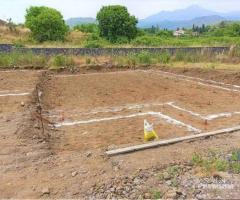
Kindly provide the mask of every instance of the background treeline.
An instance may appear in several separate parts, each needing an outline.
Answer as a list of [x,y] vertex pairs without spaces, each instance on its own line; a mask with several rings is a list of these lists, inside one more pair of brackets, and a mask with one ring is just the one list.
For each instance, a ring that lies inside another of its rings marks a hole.
[[14,43],[17,47],[26,46],[35,46],[50,47],[54,46],[71,47],[85,47],[90,48],[113,47],[148,47],[171,46],[223,46],[240,45],[240,22],[222,22],[218,24],[209,26],[204,25],[200,26],[194,26],[190,29],[186,29],[179,27],[178,29],[184,31],[184,34],[179,35],[178,37],[174,36],[174,31],[169,30],[156,26],[152,26],[151,28],[141,29],[137,28],[137,19],[133,16],[131,16],[126,8],[122,6],[105,6],[97,13],[97,23],[84,24],[78,25],[70,29],[66,24],[60,12],[54,9],[46,7],[30,7],[26,12],[26,19],[25,24],[17,25],[13,23],[11,19],[4,24],[0,24],[0,43]]

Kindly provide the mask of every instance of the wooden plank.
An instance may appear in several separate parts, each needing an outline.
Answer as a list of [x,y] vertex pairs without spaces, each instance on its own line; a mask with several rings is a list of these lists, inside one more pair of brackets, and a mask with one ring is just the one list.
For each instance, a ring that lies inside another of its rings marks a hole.
[[211,132],[203,133],[202,134],[186,136],[172,139],[161,141],[157,141],[149,143],[139,145],[123,148],[118,149],[114,150],[107,151],[106,154],[110,156],[114,156],[115,155],[128,153],[138,151],[147,149],[151,148],[155,148],[161,146],[177,143],[185,141],[192,140],[205,137],[214,136],[216,135],[230,133],[235,132],[240,130],[240,126],[235,126],[237,127],[228,128],[215,131]]

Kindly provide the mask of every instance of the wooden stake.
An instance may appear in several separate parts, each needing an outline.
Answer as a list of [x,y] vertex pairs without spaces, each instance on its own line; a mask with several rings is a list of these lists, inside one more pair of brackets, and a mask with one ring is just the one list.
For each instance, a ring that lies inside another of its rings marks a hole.
[[204,133],[196,135],[186,136],[178,138],[171,139],[162,141],[157,141],[150,143],[133,146],[129,147],[112,150],[106,152],[107,155],[111,156],[133,152],[143,150],[151,148],[156,148],[156,147],[168,145],[185,141],[212,136],[229,133],[235,132],[240,130],[240,126],[235,126],[237,127],[228,128],[215,131],[211,132]]

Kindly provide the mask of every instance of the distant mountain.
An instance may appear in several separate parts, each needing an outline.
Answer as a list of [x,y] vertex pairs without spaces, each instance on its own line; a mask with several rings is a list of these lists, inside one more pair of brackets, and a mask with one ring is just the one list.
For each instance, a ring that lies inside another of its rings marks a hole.
[[67,24],[71,27],[73,27],[77,25],[91,23],[96,23],[96,19],[94,18],[89,18],[91,17],[87,18],[84,18],[81,17],[77,18],[71,18],[67,20],[66,21]]
[[240,11],[234,11],[236,12],[231,12],[224,14],[220,15],[228,19],[229,20],[240,20]]
[[158,25],[161,28],[165,28],[173,30],[179,27],[190,28],[193,24],[198,25],[203,25],[201,24],[209,25],[219,23],[220,21],[231,20],[240,20],[240,12],[221,13],[205,9],[195,5],[192,6],[188,7],[185,9],[181,9],[173,11],[163,11],[154,15],[153,15],[141,20],[139,20],[138,27],[144,28],[148,28],[154,25]]
[[[185,28],[191,28],[194,24],[199,26],[203,24],[208,25],[210,25],[218,23],[222,21],[235,21],[240,20],[240,11],[236,11],[227,13],[223,13],[217,12],[202,8],[196,5],[191,6],[184,9],[180,9],[173,11],[163,11],[148,17],[144,19],[139,20],[138,27],[143,28],[149,28],[152,26],[157,26],[157,25],[161,28],[166,28],[170,30],[175,30],[175,29],[184,27]],[[79,17],[81,18],[73,18],[66,20],[66,23],[71,27],[80,24],[93,23],[97,23],[95,18],[83,18]]]
[[167,20],[170,21],[184,21],[193,19],[199,17],[215,15],[219,15],[217,14],[219,13],[208,10],[202,8],[196,5],[192,5],[194,6],[187,7],[186,9],[181,9],[173,11],[163,11],[151,16],[150,16],[143,20],[141,21],[150,22],[155,22],[160,20],[163,21]]
[[153,25],[157,25],[162,28],[166,28],[170,30],[176,30],[178,28],[190,28],[194,25],[193,24],[197,26],[202,26],[202,24],[209,25],[220,23],[221,21],[225,21],[225,18],[218,16],[215,15],[211,16],[199,17],[191,20],[181,21],[167,21],[169,20],[162,21]]

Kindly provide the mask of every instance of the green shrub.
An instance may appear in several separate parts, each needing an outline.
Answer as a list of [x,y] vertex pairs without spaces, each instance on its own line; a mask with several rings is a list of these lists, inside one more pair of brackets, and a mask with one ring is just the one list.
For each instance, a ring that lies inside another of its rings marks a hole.
[[136,55],[139,63],[142,64],[152,64],[152,60],[151,55],[152,57],[151,53],[144,51],[142,51],[142,52]]
[[85,48],[102,48],[104,45],[105,41],[96,34],[93,34],[89,35],[84,45]]
[[93,23],[90,23],[86,24],[77,25],[72,29],[76,30],[86,33],[97,33],[99,32],[98,25]]
[[131,66],[135,66],[138,62],[136,55],[132,54],[129,54],[127,57],[127,63],[125,63]]
[[118,44],[125,44],[129,43],[129,39],[126,37],[118,37],[115,43]]
[[229,163],[227,161],[220,159],[216,159],[214,163],[214,166],[217,171],[227,171],[229,167]]
[[60,55],[58,55],[54,57],[53,60],[52,65],[58,67],[63,67],[67,66],[65,67],[73,66],[74,64],[73,58],[68,56]]
[[31,31],[31,33],[34,39],[40,42],[49,41],[55,41],[59,40],[64,41],[65,37],[68,32],[68,27],[65,23],[63,17],[60,12],[54,9],[42,6],[43,7],[30,7],[27,11],[25,18],[25,24]]
[[91,64],[91,58],[87,57],[86,60],[86,64]]
[[87,41],[84,46],[86,48],[102,48],[103,46],[101,42],[99,41]]
[[151,195],[152,199],[160,199],[164,196],[163,195],[159,190],[153,190],[152,192],[151,190]]
[[231,160],[234,161],[240,161],[240,150],[236,150],[232,152]]
[[201,165],[203,163],[203,159],[201,155],[197,153],[194,153],[192,157],[192,160],[191,161],[193,165]]
[[171,58],[171,55],[167,52],[163,52],[163,53],[157,55],[157,57],[158,63],[162,63],[166,64],[170,62]]
[[16,48],[21,48],[25,46],[21,40],[18,40],[13,42],[13,46]]
[[230,166],[231,171],[236,174],[240,174],[240,162],[233,162],[235,163],[231,163]]
[[183,61],[185,58],[185,54],[181,51],[177,51],[174,57],[174,61]]

